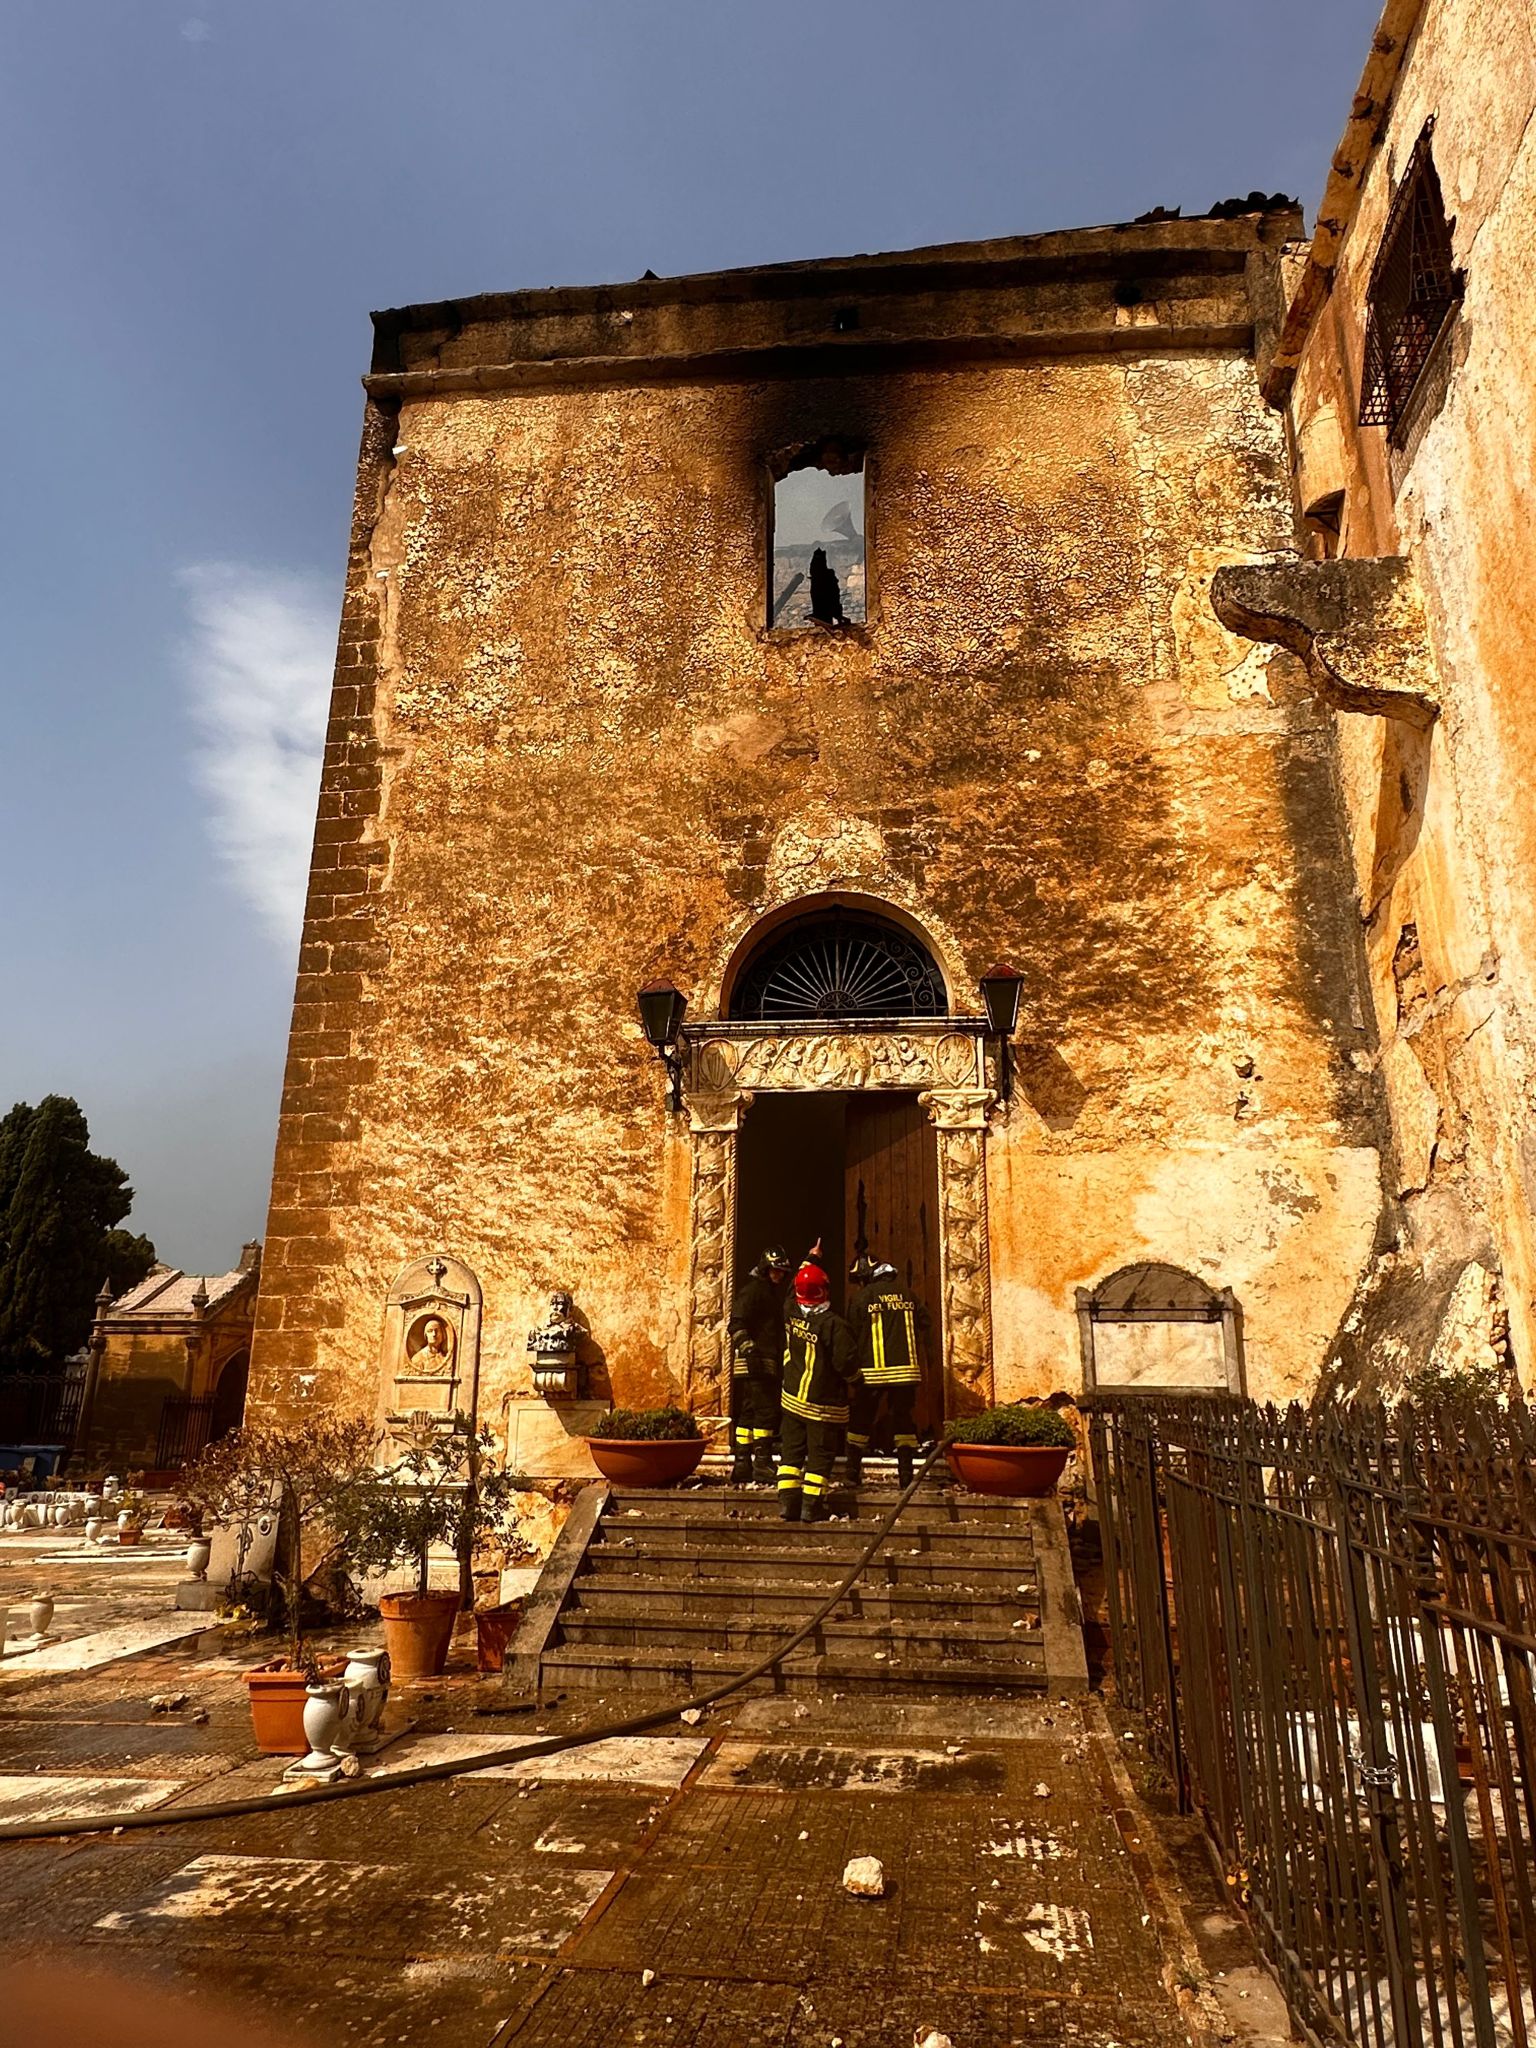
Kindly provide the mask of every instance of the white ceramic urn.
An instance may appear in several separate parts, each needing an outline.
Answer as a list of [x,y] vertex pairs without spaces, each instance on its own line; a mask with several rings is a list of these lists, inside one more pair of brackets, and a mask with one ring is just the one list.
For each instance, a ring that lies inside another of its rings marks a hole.
[[190,1577],[195,1581],[205,1581],[211,1554],[211,1541],[205,1537],[196,1537],[187,1545],[186,1560]]
[[84,1527],[84,1533],[85,1541],[89,1544],[94,1544],[98,1542],[103,1524],[99,1515],[92,1515],[87,1517]]
[[341,1681],[348,1691],[353,1705],[346,1736],[349,1742],[366,1743],[368,1739],[377,1735],[388,1698],[390,1683],[390,1666],[388,1652],[382,1648],[371,1647],[349,1650]]
[[45,1594],[34,1598],[30,1606],[29,1617],[31,1632],[35,1637],[43,1637],[48,1634],[54,1614],[55,1604],[51,1596]]

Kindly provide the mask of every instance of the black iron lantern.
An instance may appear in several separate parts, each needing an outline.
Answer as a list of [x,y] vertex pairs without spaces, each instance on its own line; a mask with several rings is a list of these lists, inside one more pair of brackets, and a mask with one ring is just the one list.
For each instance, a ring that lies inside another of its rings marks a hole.
[[675,1111],[683,1110],[682,1085],[683,1063],[677,1042],[687,1004],[686,999],[671,982],[656,982],[643,987],[638,991],[637,1002],[644,1036],[666,1068],[671,1082],[670,1108]]
[[1011,1096],[1011,1042],[1018,1024],[1023,983],[1023,976],[1009,962],[999,962],[990,967],[978,980],[990,1034],[999,1041],[999,1090],[1001,1099],[1006,1102]]

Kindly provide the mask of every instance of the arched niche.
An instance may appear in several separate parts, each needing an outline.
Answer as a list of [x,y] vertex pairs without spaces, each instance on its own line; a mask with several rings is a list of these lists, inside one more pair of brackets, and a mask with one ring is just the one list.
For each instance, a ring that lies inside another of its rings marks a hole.
[[[897,1008],[886,1016],[942,1016],[956,1013],[956,974],[945,949],[922,923],[901,905],[867,894],[832,890],[790,900],[758,918],[735,946],[721,976],[719,1014],[722,1019],[759,1021],[763,1012],[750,1010],[745,994],[752,975],[772,955],[838,925],[868,934],[872,940],[887,936],[896,951],[906,947],[931,974],[934,1000],[928,1008]],[[801,1013],[801,1018],[878,1016],[878,1011],[807,1009]],[[794,1013],[783,1009],[781,1019],[790,1021]]]
[[476,1273],[446,1252],[438,1252],[407,1265],[391,1286],[386,1301],[381,1357],[380,1402],[385,1421],[398,1422],[421,1412],[446,1423],[456,1411],[477,1413],[482,1292]]
[[1093,1288],[1076,1293],[1086,1388],[1121,1388],[1145,1391],[1245,1391],[1241,1309],[1231,1289],[1215,1289],[1187,1270],[1161,1262],[1143,1262],[1119,1268]]
[[248,1349],[241,1349],[224,1362],[218,1373],[212,1397],[208,1436],[210,1442],[217,1440],[240,1426],[244,1418],[250,1362]]

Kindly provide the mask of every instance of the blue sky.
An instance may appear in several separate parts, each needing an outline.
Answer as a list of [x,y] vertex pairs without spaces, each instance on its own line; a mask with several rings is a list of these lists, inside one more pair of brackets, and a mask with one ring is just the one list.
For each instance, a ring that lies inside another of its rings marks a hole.
[[946,0],[779,0],[412,0],[6,0],[0,21],[0,201],[8,282],[5,488],[0,493],[0,988],[0,1106],[54,1090],[75,1095],[139,1191],[133,1219],[176,1264],[222,1270],[263,1222],[324,700],[373,308],[497,289],[620,279],[1122,220],[1159,203],[1194,212],[1251,187],[1298,193],[1312,215],[1374,25],[1378,0]]

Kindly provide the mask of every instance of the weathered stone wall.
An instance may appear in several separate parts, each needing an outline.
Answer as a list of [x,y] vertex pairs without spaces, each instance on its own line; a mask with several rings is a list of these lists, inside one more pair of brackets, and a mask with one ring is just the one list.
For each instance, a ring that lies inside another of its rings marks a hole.
[[[1167,345],[1150,304],[1132,334],[1103,281],[1104,346],[1057,358],[851,368],[843,375],[618,377],[471,391],[400,385],[370,408],[258,1319],[253,1401],[374,1406],[384,1292],[407,1262],[445,1244],[484,1284],[482,1414],[528,1385],[522,1344],[551,1284],[574,1289],[620,1400],[676,1394],[685,1356],[691,1145],[635,1024],[634,990],[665,974],[691,995],[691,1018],[715,1016],[728,963],[762,915],[822,891],[877,897],[921,923],[970,1009],[978,972],[1005,955],[1027,975],[1020,1087],[988,1144],[998,1394],[1078,1384],[1074,1290],[1137,1258],[1171,1259],[1242,1295],[1253,1387],[1284,1394],[1313,1376],[1370,1248],[1379,1208],[1370,1047],[1325,719],[1291,683],[1292,657],[1253,647],[1216,624],[1207,600],[1214,568],[1290,543],[1291,511],[1280,421],[1263,407],[1244,347]],[[767,456],[832,432],[867,446],[871,619],[865,630],[792,636],[762,628]]]
[[[1407,555],[1422,593],[1443,713],[1429,735],[1392,721],[1343,715],[1338,721],[1341,768],[1394,1143],[1391,1184],[1404,1203],[1394,1282],[1365,1302],[1351,1369],[1370,1372],[1370,1331],[1390,1301],[1408,1302],[1416,1273],[1426,1301],[1445,1305],[1469,1261],[1499,1275],[1515,1361],[1528,1381],[1536,1372],[1536,1143],[1533,1139],[1533,1002],[1536,998],[1536,812],[1536,621],[1525,599],[1536,489],[1536,24],[1529,11],[1488,0],[1430,0],[1421,11],[1376,149],[1367,159],[1331,293],[1314,322],[1292,396],[1298,498],[1303,509],[1336,490],[1346,492],[1342,545],[1349,556]],[[1434,116],[1433,152],[1467,292],[1414,429],[1396,450],[1383,429],[1357,427],[1367,285],[1397,180],[1428,117]],[[1382,1325],[1383,1342],[1408,1366],[1434,1342],[1420,1305],[1395,1339]],[[1480,1349],[1503,1330],[1499,1308]]]

